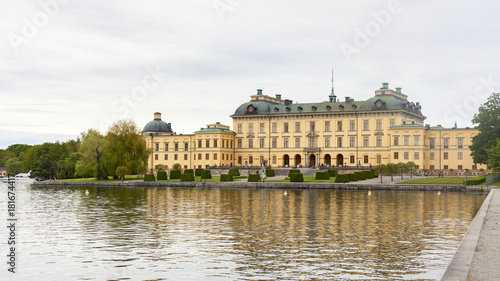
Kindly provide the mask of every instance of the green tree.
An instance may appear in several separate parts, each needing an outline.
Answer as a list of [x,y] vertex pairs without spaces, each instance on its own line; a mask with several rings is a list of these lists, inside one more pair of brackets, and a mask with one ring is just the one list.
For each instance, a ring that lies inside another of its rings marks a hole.
[[81,137],[82,141],[81,142],[79,151],[82,157],[76,164],[76,170],[78,174],[83,175],[91,175],[95,176],[99,180],[103,180],[107,174],[105,170],[105,157],[107,156],[107,152],[108,142],[101,133],[94,129],[90,129],[86,132],[82,132]]
[[22,152],[26,152],[31,146],[26,144],[14,144],[12,145],[11,145],[5,150],[9,151],[14,152],[17,158]]
[[407,162],[406,165],[407,172],[408,171],[410,172],[410,176],[412,179],[413,171],[417,170],[416,169],[416,164],[413,162]]
[[393,176],[399,172],[399,166],[397,164],[393,163],[390,163],[386,165],[386,173],[391,176],[391,181],[393,181]]
[[398,162],[400,163],[397,163],[398,169],[398,171],[401,175],[401,179],[403,179],[403,177],[404,173],[408,172],[408,168],[406,164],[402,162]]
[[141,179],[143,179],[143,174],[144,176],[147,172],[147,167],[143,165],[142,165],[138,167],[137,170],[137,174],[140,175],[141,175]]
[[20,161],[16,158],[10,158],[12,159],[7,160],[5,164],[7,171],[10,175],[15,175],[23,172],[23,166],[21,161]]
[[500,93],[493,93],[488,99],[486,103],[482,104],[472,120],[472,123],[478,124],[477,128],[481,132],[472,138],[472,144],[469,148],[474,159],[474,163],[488,164],[488,155],[487,150],[495,146],[498,138],[500,138]]
[[500,171],[500,139],[497,139],[496,141],[496,145],[489,149],[486,149],[487,155],[488,153],[488,158],[487,163],[488,167],[498,172]]
[[378,164],[375,168],[375,169],[380,177],[380,181],[382,184],[383,176],[386,172],[387,170],[387,166],[383,164]]
[[181,164],[177,163],[175,163],[174,165],[173,163],[172,169],[175,170],[181,170],[181,166],[182,168]]
[[0,167],[5,167],[5,164],[7,160],[11,159],[16,157],[16,154],[14,152],[6,150],[0,150]]
[[165,171],[165,165],[161,164],[156,164],[155,167],[155,171]]
[[23,162],[23,166],[26,171],[30,170],[33,172],[31,174],[35,177],[47,179],[56,177],[58,169],[57,164],[59,160],[63,159],[67,156],[67,152],[65,144],[57,143],[45,143],[40,145],[36,145],[31,147],[26,151],[25,156]]
[[116,176],[120,177],[121,181],[123,182],[125,178],[125,176],[127,173],[127,167],[123,166],[118,166],[120,167],[117,167],[115,174]]

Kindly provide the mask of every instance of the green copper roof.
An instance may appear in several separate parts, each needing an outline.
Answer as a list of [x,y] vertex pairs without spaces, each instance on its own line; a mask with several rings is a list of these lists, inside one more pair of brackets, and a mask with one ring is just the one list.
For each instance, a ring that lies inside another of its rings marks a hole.
[[235,134],[235,132],[230,130],[217,128],[202,128],[194,133],[218,133],[220,132],[225,133],[230,133]]

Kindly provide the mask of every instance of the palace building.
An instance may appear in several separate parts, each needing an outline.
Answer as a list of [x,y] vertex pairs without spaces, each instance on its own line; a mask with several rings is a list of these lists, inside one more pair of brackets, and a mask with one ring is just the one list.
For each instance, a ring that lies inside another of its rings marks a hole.
[[239,106],[231,116],[233,120],[233,132],[228,126],[217,123],[208,125],[193,134],[177,135],[171,130],[171,124],[161,121],[161,113],[155,113],[154,119],[145,126],[143,132],[147,146],[153,150],[149,165],[150,170],[160,163],[169,167],[178,162],[184,168],[199,168],[231,166],[258,166],[262,164],[273,167],[312,166],[373,166],[382,163],[414,162],[419,170],[473,170],[482,168],[486,169],[486,165],[474,165],[469,148],[472,139],[479,131],[473,128],[444,128],[440,126],[432,127],[423,124],[426,117],[422,114],[420,102],[410,102],[400,88],[390,89],[387,82],[382,87],[375,91],[375,96],[363,101],[356,101],[348,96],[342,101],[338,100],[332,89],[327,101],[312,103],[295,103],[278,95],[274,97],[264,95],[261,89],[247,102]]

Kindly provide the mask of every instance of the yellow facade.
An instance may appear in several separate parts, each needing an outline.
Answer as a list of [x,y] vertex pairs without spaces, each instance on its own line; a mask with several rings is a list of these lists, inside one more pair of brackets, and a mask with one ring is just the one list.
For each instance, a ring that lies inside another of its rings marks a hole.
[[[226,126],[219,124],[212,124],[192,135],[176,135],[171,132],[163,133],[156,136],[145,131],[145,137],[148,147],[154,147],[150,168],[159,163],[171,167],[175,163],[179,163],[185,168],[203,168],[215,166],[259,166],[263,164],[273,167],[314,166],[373,166],[382,163],[414,162],[419,169],[432,172],[439,170],[487,169],[484,165],[475,166],[469,150],[472,138],[479,130],[471,128],[446,128],[424,125],[425,116],[422,115],[420,104],[408,101],[408,97],[402,93],[400,87],[392,91],[385,82],[382,88],[375,91],[375,96],[365,101],[356,101],[348,97],[343,101],[339,101],[332,91],[328,101],[315,103],[294,103],[290,100],[283,100],[280,95],[273,97],[263,95],[261,89],[247,102],[238,107],[233,115],[233,132]],[[180,152],[174,149],[173,143],[179,143]],[[175,160],[175,154],[181,155]]]

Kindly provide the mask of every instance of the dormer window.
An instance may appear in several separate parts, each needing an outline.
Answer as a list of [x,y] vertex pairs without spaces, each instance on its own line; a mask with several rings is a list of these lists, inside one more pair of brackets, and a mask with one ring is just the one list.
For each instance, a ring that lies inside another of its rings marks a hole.
[[302,107],[299,106],[298,109],[298,111],[302,111]]
[[353,104],[352,103],[352,108],[355,109],[357,108],[357,105]]
[[327,105],[326,108],[327,110],[331,110],[331,106],[329,105]]
[[279,110],[276,106],[274,109],[274,112],[278,112]]
[[286,111],[289,112],[291,110],[290,107],[286,107]]
[[339,109],[344,109],[344,105],[339,105]]
[[312,106],[312,110],[315,111],[317,110],[317,107],[316,106]]

